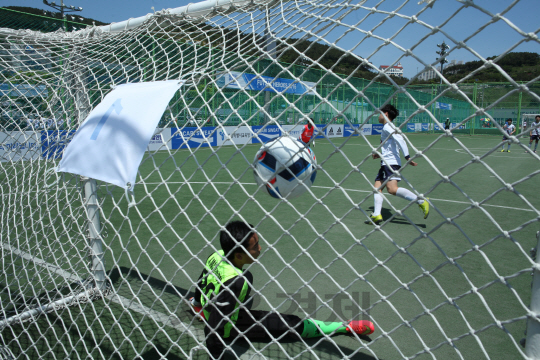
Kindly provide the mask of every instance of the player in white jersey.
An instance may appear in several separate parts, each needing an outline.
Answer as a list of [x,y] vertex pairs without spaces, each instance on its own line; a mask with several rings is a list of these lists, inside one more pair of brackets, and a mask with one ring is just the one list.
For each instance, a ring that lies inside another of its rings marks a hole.
[[[378,119],[380,123],[384,124],[381,134],[381,153],[382,155],[381,166],[375,180],[374,187],[379,190],[374,195],[374,210],[369,219],[364,223],[377,225],[383,222],[381,212],[383,200],[381,193],[385,186],[391,195],[395,195],[407,200],[417,202],[424,215],[424,219],[428,218],[429,210],[429,202],[418,198],[414,193],[407,189],[398,187],[398,183],[401,179],[400,175],[394,172],[401,169],[400,149],[406,160],[410,159],[407,145],[402,135],[397,133],[397,129],[392,122],[399,115],[399,111],[393,106],[388,104],[380,109],[381,113]],[[410,160],[410,165],[417,166],[416,162]],[[378,154],[372,154],[374,159],[380,158]]]
[[534,153],[538,152],[537,151],[538,144],[540,137],[540,115],[536,115],[535,117],[535,121],[531,123],[530,140],[528,147],[529,145],[529,151],[531,148],[531,144],[532,146],[533,141],[535,141]]
[[[512,123],[512,119],[510,118],[508,118],[506,123],[503,128],[508,135],[508,138],[505,134],[505,136],[503,136],[503,141],[501,153],[505,151],[504,148],[505,141],[509,139],[509,136],[513,135],[515,133],[516,129],[514,125]],[[511,141],[510,143],[510,140],[507,144],[507,152],[510,152]]]

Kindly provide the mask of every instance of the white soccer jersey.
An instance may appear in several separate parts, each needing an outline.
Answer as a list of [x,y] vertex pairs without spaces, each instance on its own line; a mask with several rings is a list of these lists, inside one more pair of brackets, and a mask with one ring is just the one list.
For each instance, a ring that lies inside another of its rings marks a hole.
[[383,144],[381,150],[382,156],[381,165],[401,165],[401,161],[399,152],[400,148],[404,156],[408,156],[409,154],[407,145],[401,134],[397,134],[395,126],[391,123],[387,122],[384,126],[381,133],[381,143]]
[[514,124],[509,124],[511,125],[507,125],[506,130],[507,134],[509,134],[509,135],[513,132],[515,128]]
[[531,135],[533,136],[535,135],[540,136],[540,123],[532,122],[531,129]]

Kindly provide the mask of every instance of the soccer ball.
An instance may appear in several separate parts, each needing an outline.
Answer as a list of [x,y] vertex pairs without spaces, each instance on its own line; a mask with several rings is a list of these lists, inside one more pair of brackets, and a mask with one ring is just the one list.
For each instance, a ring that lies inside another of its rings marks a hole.
[[258,185],[264,185],[269,195],[275,198],[285,198],[290,199],[298,197],[306,191],[314,182],[316,175],[316,160],[315,155],[311,149],[299,141],[289,136],[284,136],[263,145],[257,153],[254,160],[254,178]]

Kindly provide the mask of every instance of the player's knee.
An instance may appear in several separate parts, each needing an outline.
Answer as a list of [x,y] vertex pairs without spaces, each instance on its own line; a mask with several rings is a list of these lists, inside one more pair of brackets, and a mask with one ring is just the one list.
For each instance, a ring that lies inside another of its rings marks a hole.
[[394,195],[396,195],[397,191],[397,188],[389,188],[387,189],[389,194]]

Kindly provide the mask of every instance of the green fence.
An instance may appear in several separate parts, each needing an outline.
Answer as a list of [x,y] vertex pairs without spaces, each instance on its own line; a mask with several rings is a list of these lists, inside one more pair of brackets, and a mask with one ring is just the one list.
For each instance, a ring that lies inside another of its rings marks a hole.
[[[522,114],[540,113],[540,84],[529,85],[528,89],[538,97],[517,90],[509,83],[478,83],[457,85],[459,90],[446,91],[443,85],[412,85],[407,87],[407,93],[397,92],[392,85],[327,72],[323,70],[283,63],[274,64],[271,60],[254,57],[237,58],[236,52],[225,52],[218,46],[209,51],[208,43],[188,43],[177,28],[171,27],[175,34],[166,37],[167,28],[160,27],[161,35],[151,36],[146,33],[127,37],[121,41],[110,39],[89,44],[84,50],[88,64],[107,64],[99,68],[93,65],[85,82],[91,106],[95,106],[110,89],[110,85],[132,82],[168,79],[198,69],[207,70],[197,83],[186,87],[173,101],[171,109],[164,114],[160,126],[174,126],[199,123],[234,125],[245,122],[251,125],[260,125],[271,119],[283,124],[296,123],[307,115],[320,124],[349,122],[354,123],[377,123],[376,110],[388,100],[401,111],[396,122],[433,123],[428,111],[418,112],[419,106],[425,106],[442,124],[447,117],[454,123],[460,123],[475,112],[473,104],[484,109],[495,121],[502,123],[508,118],[512,118],[520,129]],[[275,94],[271,92],[218,88],[215,81],[226,70],[315,83],[316,95]],[[72,31],[84,28],[86,24],[31,14],[0,8],[0,27],[50,32],[61,30]],[[60,94],[59,112],[49,105],[39,104],[40,98],[27,99],[15,98],[8,92],[0,92],[2,103],[11,96],[11,103],[17,102],[17,109],[38,109],[41,113],[32,116],[52,117],[63,116],[66,123],[77,113],[67,85],[61,89],[54,89],[47,83],[48,91]],[[483,114],[474,117],[462,126],[464,131],[472,134],[498,132],[491,122],[484,121],[488,116]],[[3,127],[24,126],[22,120],[29,115],[2,108]],[[0,86],[16,85],[17,78],[9,68],[0,68]],[[35,80],[25,80],[26,84],[34,82],[36,86],[54,71],[44,69]],[[68,49],[55,49],[61,62],[71,56]],[[14,45],[3,42],[4,54]],[[58,74],[63,71],[61,64],[53,64]],[[439,103],[452,110],[442,110],[435,102]],[[270,119],[262,112],[263,108],[270,114]],[[433,101],[443,91],[444,95]]]

